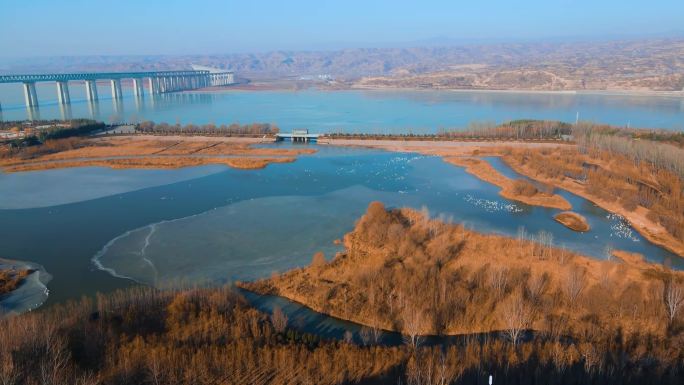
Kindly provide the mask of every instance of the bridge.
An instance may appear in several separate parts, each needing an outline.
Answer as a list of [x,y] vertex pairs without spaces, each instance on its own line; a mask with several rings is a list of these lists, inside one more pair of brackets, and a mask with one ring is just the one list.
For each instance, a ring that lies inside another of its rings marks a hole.
[[317,142],[319,134],[310,134],[307,129],[295,129],[290,133],[276,133],[276,141],[281,141],[304,142]]
[[60,105],[70,105],[69,82],[81,82],[85,85],[86,97],[90,103],[98,100],[96,81],[109,81],[111,86],[112,99],[116,100],[122,98],[121,80],[126,79],[132,80],[133,90],[135,97],[143,97],[146,82],[148,91],[150,95],[215,86],[229,85],[234,83],[234,76],[232,72],[216,70],[192,70],[140,72],[117,72],[83,73],[28,74],[6,75],[0,75],[0,83],[23,83],[23,87],[26,106],[29,110],[37,108],[39,104],[35,86],[36,82],[52,82],[56,83],[57,98]]

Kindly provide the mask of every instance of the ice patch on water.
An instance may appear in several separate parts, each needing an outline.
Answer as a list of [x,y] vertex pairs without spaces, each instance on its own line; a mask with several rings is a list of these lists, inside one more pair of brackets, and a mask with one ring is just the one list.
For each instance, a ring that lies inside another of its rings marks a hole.
[[482,198],[477,198],[470,194],[466,194],[463,198],[464,201],[473,205],[474,206],[479,207],[490,213],[497,212],[501,212],[516,213],[521,212],[524,210],[517,205],[512,203],[495,200],[491,200]]
[[628,221],[622,216],[618,214],[612,213],[608,213],[606,217],[608,219],[612,222],[610,226],[611,232],[610,237],[614,237],[632,240],[634,242],[639,242],[639,238],[635,235],[633,230]]
[[84,201],[183,181],[202,177],[227,170],[225,166],[210,165],[206,166],[186,168],[175,170],[117,170],[95,167],[85,167],[14,173],[5,174],[0,172],[0,209],[22,209],[53,206]]
[[392,197],[393,193],[376,191],[360,186],[350,188],[319,196],[284,196],[249,199],[192,216],[155,223],[126,232],[107,243],[92,259],[96,267],[118,277],[128,278],[143,283],[158,286],[167,286],[175,283],[192,284],[220,283],[264,277],[275,271],[282,271],[308,264],[316,251],[323,251],[329,259],[342,248],[333,244],[333,240],[340,238],[353,227],[355,221],[365,210],[370,201],[379,199],[390,205],[397,202]]

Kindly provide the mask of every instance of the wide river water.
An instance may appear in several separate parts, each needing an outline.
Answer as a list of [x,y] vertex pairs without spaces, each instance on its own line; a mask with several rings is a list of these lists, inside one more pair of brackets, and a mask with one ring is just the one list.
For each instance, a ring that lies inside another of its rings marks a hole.
[[[499,197],[498,189],[435,157],[362,149],[314,145],[318,152],[288,164],[275,164],[261,170],[237,170],[218,165],[172,170],[114,170],[103,168],[79,168],[7,174],[0,173],[0,257],[35,264],[44,268],[48,292],[21,296],[34,303],[4,303],[7,311],[33,308],[46,299],[50,304],[140,283],[159,286],[171,284],[219,284],[268,276],[273,272],[306,265],[317,250],[331,257],[340,249],[332,242],[350,231],[371,200],[379,200],[391,207],[427,207],[433,216],[466,224],[474,230],[515,236],[522,226],[532,236],[542,230],[551,232],[555,244],[598,258],[605,258],[607,247],[642,253],[650,260],[660,262],[669,257],[676,268],[684,268],[684,260],[646,241],[621,219],[568,192],[558,191],[573,204],[573,209],[587,217],[593,230],[584,234],[571,231],[552,219],[557,210],[528,206]],[[126,120],[145,119],[202,123],[272,121],[284,128],[305,127],[315,131],[361,131],[402,132],[464,126],[473,121],[499,121],[524,117],[573,120],[576,114],[604,122],[681,129],[684,106],[680,99],[577,95],[416,92],[232,91],[221,93],[190,93],[167,95],[156,101],[144,99],[138,111],[130,95],[122,100]],[[253,299],[263,310],[279,303],[316,333],[338,336],[355,326],[324,317],[278,298]],[[26,112],[20,101],[6,104],[1,91],[4,119],[24,119]],[[75,95],[71,113],[75,117],[88,116],[88,105]],[[57,104],[41,106],[42,118],[60,117]],[[495,157],[492,164],[507,176],[517,175]],[[113,102],[103,98],[99,104],[102,117]]]
[[[308,264],[315,252],[322,251],[330,258],[339,248],[332,243],[350,230],[371,201],[378,200],[391,207],[427,207],[433,216],[466,224],[472,229],[515,236],[521,226],[531,235],[543,230],[553,234],[554,244],[604,259],[606,246],[641,253],[657,263],[671,257],[676,267],[684,267],[681,259],[646,241],[621,220],[579,197],[563,192],[575,210],[587,217],[592,228],[589,233],[576,233],[555,222],[552,217],[558,210],[527,206],[501,198],[496,188],[435,157],[375,150],[317,145],[317,154],[300,157],[295,163],[271,165],[261,170],[237,170],[218,165],[174,170],[114,170],[102,168],[79,168],[6,174],[0,174],[0,241],[2,258],[27,261],[41,265],[50,275],[48,303],[128,286],[134,281],[157,286],[204,283],[215,284],[266,277],[272,273]],[[514,172],[496,159],[492,159],[495,166],[509,175]]]
[[[95,104],[86,103],[83,84],[72,83],[70,87],[72,103],[68,109],[57,105],[55,86],[51,83],[37,83],[37,91],[40,102],[39,110],[31,112],[34,118],[50,119],[69,118],[93,118],[107,122],[132,122],[144,120],[172,123],[218,124],[263,122],[277,124],[283,129],[306,128],[313,132],[427,133],[443,129],[465,128],[471,123],[498,123],[515,119],[549,119],[573,122],[578,119],[624,126],[684,130],[684,97],[646,96],[616,96],[588,94],[480,92],[440,91],[258,91],[186,92],[134,98],[130,87],[124,87],[124,98],[116,103],[111,99],[108,84],[98,84],[100,100]],[[28,117],[20,84],[0,84],[1,120],[22,120]]]

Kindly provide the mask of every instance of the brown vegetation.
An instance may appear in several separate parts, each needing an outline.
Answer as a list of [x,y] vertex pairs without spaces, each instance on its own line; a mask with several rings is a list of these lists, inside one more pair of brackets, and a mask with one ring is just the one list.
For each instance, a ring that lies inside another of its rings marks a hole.
[[184,135],[193,134],[227,136],[237,135],[240,136],[254,136],[271,135],[279,132],[279,128],[275,124],[263,123],[255,123],[243,125],[235,123],[227,125],[223,124],[218,126],[212,123],[202,125],[188,124],[181,126],[180,124],[170,125],[166,123],[157,123],[150,121],[145,121],[136,125],[135,129],[139,132],[154,134],[163,134]]
[[[677,149],[678,155],[673,152],[672,158],[666,158],[671,145],[649,142],[642,142],[638,145],[625,145],[624,152],[616,150],[617,144],[612,138],[600,144],[576,148],[566,146],[555,149],[541,149],[532,151],[527,149],[511,149],[502,159],[518,172],[541,182],[554,185],[583,197],[612,212],[619,214],[629,221],[634,228],[652,242],[660,245],[684,257],[684,186],[682,177],[678,175],[681,161],[684,157],[684,150]],[[660,146],[667,146],[667,150],[659,151]]]
[[582,232],[586,232],[590,230],[590,227],[585,218],[581,215],[577,213],[571,212],[562,212],[554,216],[555,220],[569,228],[575,231]]
[[223,164],[237,168],[262,168],[271,163],[293,162],[297,155],[316,152],[307,148],[297,149],[255,148],[250,146],[250,142],[220,138],[193,138],[173,137],[169,138],[125,137],[124,138],[84,139],[72,138],[46,141],[44,144],[20,149],[0,151],[0,167],[7,172],[12,172],[70,167],[97,166],[116,168],[174,168],[213,164]]
[[465,168],[467,172],[489,183],[491,183],[501,188],[500,195],[508,199],[515,200],[526,204],[567,210],[571,209],[570,203],[562,197],[545,188],[546,191],[542,191],[530,182],[523,180],[512,180],[501,174],[489,164],[486,160],[475,158],[453,157],[445,157],[444,160],[452,164]]
[[[205,385],[273,385],[429,384],[439,385],[485,383],[488,375],[493,374],[497,384],[508,385],[551,383],[562,385],[597,383],[629,385],[672,385],[680,383],[682,338],[678,334],[666,339],[647,333],[625,334],[591,328],[581,338],[571,339],[537,335],[530,338],[517,338],[515,343],[503,338],[471,336],[432,347],[419,345],[391,347],[373,344],[381,339],[377,329],[362,331],[356,337],[350,332],[344,333],[355,342],[329,341],[293,330],[281,310],[275,309],[271,317],[252,308],[238,295],[228,288],[163,291],[139,287],[124,291],[41,310],[0,320],[0,378],[2,385],[178,385],[182,384]],[[505,306],[513,334],[519,325],[526,324],[526,310],[514,301]]]
[[351,344],[321,341],[318,337],[283,329],[277,332],[268,316],[253,309],[229,289],[214,289],[175,291],[159,291],[142,288],[107,296],[99,296],[95,304],[89,300],[10,318],[0,321],[0,384],[104,385],[213,384],[241,385],[255,384],[345,384],[385,374],[404,359],[405,353],[395,348],[362,348]]
[[258,158],[248,157],[232,158],[210,157],[187,157],[174,156],[170,157],[121,158],[100,160],[96,159],[83,160],[39,163],[30,163],[17,165],[7,166],[3,169],[6,172],[17,172],[76,167],[108,167],[114,169],[172,169],[186,167],[193,167],[212,164],[220,164],[239,169],[258,169],[263,168],[272,163],[289,163],[295,161],[295,158]]
[[[324,265],[297,269],[269,279],[240,285],[253,291],[284,296],[324,313],[373,327],[401,331],[413,342],[420,334],[465,334],[505,330],[515,343],[528,328],[547,335],[581,338],[597,338],[614,333],[629,335],[647,333],[664,338],[673,333],[682,338],[682,329],[671,329],[664,293],[668,286],[681,287],[684,282],[684,273],[670,271],[659,265],[597,260],[547,245],[551,242],[541,233],[533,241],[481,234],[467,230],[462,226],[429,219],[425,214],[408,209],[387,210],[375,201],[344,240],[346,250]],[[680,325],[681,317],[674,320]]]
[[0,269],[0,296],[11,292],[15,290],[20,286],[24,279],[30,275],[33,271],[29,269]]

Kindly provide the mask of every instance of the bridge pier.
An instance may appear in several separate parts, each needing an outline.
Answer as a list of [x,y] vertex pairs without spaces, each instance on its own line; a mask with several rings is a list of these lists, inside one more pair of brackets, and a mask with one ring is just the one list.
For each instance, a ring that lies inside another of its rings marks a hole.
[[142,97],[143,95],[143,79],[137,78],[133,78],[133,87],[134,95],[137,97]]
[[58,103],[62,105],[70,104],[70,97],[68,87],[68,82],[66,81],[57,81],[56,84],[57,89]]
[[96,82],[95,80],[85,80],[86,97],[88,101],[92,102],[98,100],[98,96]]
[[34,108],[38,106],[38,100],[37,96],[34,82],[24,82],[23,84],[25,100],[27,108]]
[[121,83],[120,79],[111,79],[111,84],[112,98],[114,99],[118,99],[122,98],[122,94]]
[[158,78],[151,77],[147,79],[148,83],[148,93],[152,95],[160,93],[159,92],[159,87]]
[[88,108],[90,115],[92,119],[96,119],[98,118],[100,113],[99,110],[99,104],[97,103],[97,99],[93,99],[95,100],[88,100]]
[[28,120],[32,121],[41,119],[40,114],[40,112],[37,106],[33,106],[29,107],[27,105],[27,110]]
[[123,113],[122,115],[123,109],[122,102],[121,98],[113,98],[112,101],[113,105],[113,109],[112,111],[116,122],[120,122],[122,119]]
[[69,103],[60,103],[59,105],[61,120],[70,120],[72,117],[72,112],[71,107]]

